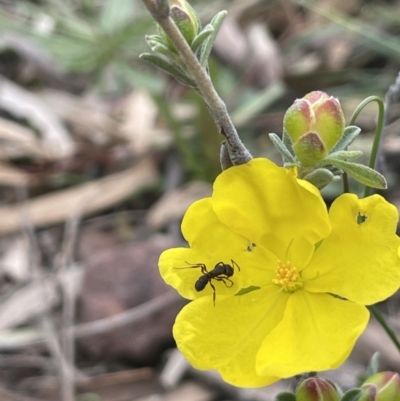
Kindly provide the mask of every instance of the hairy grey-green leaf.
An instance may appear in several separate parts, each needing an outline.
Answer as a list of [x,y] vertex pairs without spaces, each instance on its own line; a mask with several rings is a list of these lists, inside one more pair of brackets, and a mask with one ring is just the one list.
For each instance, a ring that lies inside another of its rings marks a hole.
[[214,27],[209,24],[205,26],[205,27],[193,40],[191,47],[193,52],[196,53],[196,52],[204,42],[206,40],[207,40],[214,31]]
[[361,151],[356,151],[358,150],[352,151],[340,150],[342,151],[337,151],[329,154],[325,159],[327,160],[334,159],[345,160],[350,159],[354,159],[359,157],[364,153]]
[[322,168],[318,168],[305,176],[303,179],[311,183],[318,188],[321,189],[332,182],[335,178],[334,174],[330,171],[328,169]]
[[[150,47],[152,51],[156,51],[155,49],[158,47],[162,47],[167,49],[167,47],[165,43],[157,41],[158,40],[148,39],[147,42]],[[163,53],[165,52],[161,51],[159,52]]]
[[327,160],[325,159],[319,164],[330,164],[334,166],[338,167],[354,178],[361,183],[372,188],[383,189],[387,189],[387,183],[385,177],[376,171],[367,166],[360,164],[345,161],[337,159],[331,159]]
[[368,364],[366,375],[367,378],[379,372],[379,364],[380,354],[379,352],[375,352],[370,359],[369,363]]
[[360,128],[356,126],[347,126],[344,130],[342,136],[339,141],[334,147],[331,151],[331,153],[339,151],[344,149],[351,144],[361,131],[361,128]]
[[270,132],[269,137],[271,141],[275,147],[281,154],[283,158],[285,163],[295,164],[296,163],[295,159],[281,140],[277,134],[271,133]]
[[145,38],[146,41],[149,45],[151,47],[155,46],[157,44],[161,44],[165,45],[165,43],[163,39],[160,35],[146,35]]
[[179,55],[171,51],[166,45],[162,44],[157,44],[152,48],[153,52],[165,56],[165,58],[169,60],[172,64],[176,65],[179,69],[180,66],[183,72],[183,67],[181,67],[182,63],[181,59]]
[[196,87],[196,85],[190,78],[186,76],[184,72],[180,70],[175,66],[165,57],[159,54],[151,53],[144,53],[139,56],[142,60],[144,60],[154,65],[163,70],[174,77],[178,80],[185,85],[192,87]]
[[216,14],[211,21],[210,24],[214,29],[213,33],[206,40],[203,44],[201,51],[200,58],[199,56],[199,61],[204,69],[207,65],[208,59],[210,54],[216,37],[221,26],[223,21],[227,15],[227,11],[223,10]]
[[283,129],[282,137],[282,141],[285,146],[294,157],[295,155],[295,153],[292,146],[292,141],[290,137],[287,133],[285,129]]

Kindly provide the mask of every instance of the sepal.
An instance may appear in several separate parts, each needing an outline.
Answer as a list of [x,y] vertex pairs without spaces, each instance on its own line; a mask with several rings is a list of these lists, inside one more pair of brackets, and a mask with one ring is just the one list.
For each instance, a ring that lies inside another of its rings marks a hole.
[[387,371],[385,372],[379,372],[368,378],[361,387],[363,391],[363,397],[360,398],[360,401],[400,401],[400,374],[393,372]]
[[300,137],[293,145],[293,150],[295,151],[297,158],[303,166],[308,167],[314,166],[328,154],[327,150],[325,145],[318,133],[314,132],[308,132]]

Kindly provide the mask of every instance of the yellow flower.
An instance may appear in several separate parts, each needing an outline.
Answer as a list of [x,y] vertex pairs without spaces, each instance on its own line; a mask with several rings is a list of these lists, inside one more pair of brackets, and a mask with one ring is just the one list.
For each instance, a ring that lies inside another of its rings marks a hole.
[[[344,362],[368,322],[369,314],[365,306],[381,301],[393,294],[400,285],[399,237],[395,234],[398,218],[397,209],[377,194],[362,200],[351,194],[341,195],[331,206],[329,214],[319,193],[310,183],[296,179],[292,171],[278,167],[266,159],[256,159],[248,163],[225,170],[216,180],[212,197],[198,201],[189,208],[182,223],[182,231],[191,248],[176,248],[165,251],[160,258],[160,270],[164,280],[192,302],[185,306],[178,316],[173,331],[178,347],[192,365],[199,369],[216,369],[228,383],[244,387],[262,386],[304,372],[332,369]],[[219,270],[212,270],[220,261]],[[232,267],[231,271],[225,269],[226,265]]]

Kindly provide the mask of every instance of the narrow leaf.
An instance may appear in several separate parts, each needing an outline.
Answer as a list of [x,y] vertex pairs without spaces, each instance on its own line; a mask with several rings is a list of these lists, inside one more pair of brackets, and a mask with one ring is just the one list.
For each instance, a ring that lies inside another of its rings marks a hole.
[[167,58],[171,63],[172,64],[177,64],[177,65],[181,64],[181,60],[179,55],[171,51],[166,45],[162,44],[157,44],[151,49],[155,52],[153,53],[157,53],[161,54]]
[[296,163],[295,159],[286,147],[278,136],[277,134],[271,133],[270,132],[269,137],[271,141],[275,147],[281,154],[283,158],[285,163],[295,164]]
[[145,36],[145,40],[147,41],[151,40],[156,41],[160,43],[164,43],[164,42],[163,38],[159,35],[155,34],[156,35],[147,35]]
[[174,77],[179,81],[185,85],[196,88],[196,86],[194,82],[184,74],[184,72],[175,67],[170,61],[160,55],[156,54],[148,53],[144,53],[139,56],[141,60],[144,60],[150,63],[163,70]]
[[192,50],[195,54],[198,49],[204,42],[204,41],[210,37],[210,36],[214,31],[214,29],[212,25],[209,24],[205,26],[205,27],[194,39],[191,45]]
[[[166,49],[166,45],[164,43],[157,41],[159,40],[147,39],[146,37],[146,40],[152,51],[155,51],[155,48],[160,47],[165,47]],[[159,51],[162,53],[165,53],[161,51]]]
[[367,166],[337,159],[330,159],[328,160],[324,159],[320,164],[326,165],[330,164],[337,167],[341,169],[351,176],[364,185],[374,188],[381,189],[387,189],[387,184],[386,179],[381,174]]
[[282,141],[285,146],[294,157],[295,155],[295,153],[292,146],[292,141],[290,137],[285,130],[284,128],[283,130],[282,137]]
[[331,153],[339,151],[344,149],[351,144],[361,131],[361,128],[360,128],[356,126],[349,126],[344,129],[343,135],[339,141],[331,151]]
[[337,159],[341,160],[354,159],[359,157],[364,153],[361,151],[350,151],[340,150],[342,151],[337,151],[329,154],[325,159]]
[[203,43],[200,56],[199,61],[203,68],[205,68],[207,64],[208,60],[210,54],[216,37],[221,26],[223,21],[227,15],[227,11],[223,10],[214,16],[214,17],[210,23],[213,26],[214,30],[207,40]]
[[375,374],[379,371],[379,364],[380,354],[379,352],[375,352],[370,359],[367,370],[366,374],[367,378]]

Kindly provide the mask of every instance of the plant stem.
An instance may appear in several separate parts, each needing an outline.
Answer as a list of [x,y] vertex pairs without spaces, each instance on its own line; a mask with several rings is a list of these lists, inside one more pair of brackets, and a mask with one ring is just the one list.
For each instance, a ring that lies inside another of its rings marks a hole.
[[[370,96],[360,103],[354,112],[351,118],[349,125],[354,125],[356,119],[364,107],[370,103],[375,101],[378,105],[378,119],[376,128],[375,135],[370,157],[369,166],[373,169],[375,169],[376,162],[377,156],[382,134],[385,113],[385,109],[384,104],[382,99],[377,96]],[[364,197],[369,196],[371,188],[366,185],[364,192]]]
[[400,342],[397,338],[395,332],[389,327],[384,318],[377,308],[375,307],[377,306],[371,305],[373,306],[368,306],[368,308],[379,323],[386,332],[399,351],[400,351]]
[[216,91],[205,69],[203,69],[187,42],[169,15],[169,6],[167,0],[142,0],[145,5],[156,21],[168,36],[184,62],[191,79],[196,83],[197,89],[207,105],[214,120],[221,134],[224,135],[229,146],[229,153],[232,163],[235,165],[246,163],[252,159],[252,156],[243,144],[239,137],[231,119],[227,111],[226,106]]

